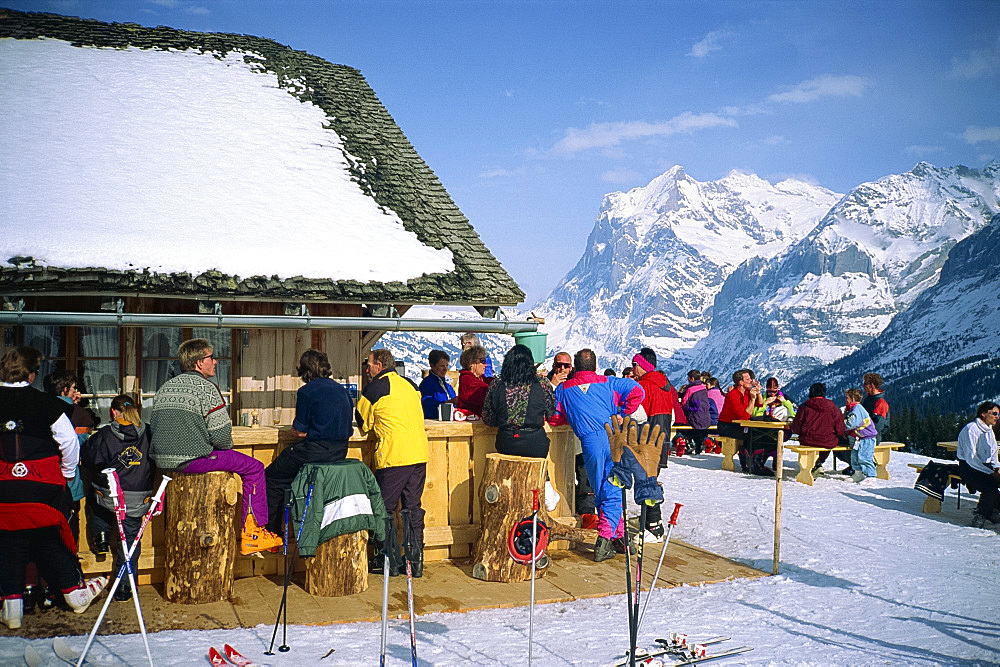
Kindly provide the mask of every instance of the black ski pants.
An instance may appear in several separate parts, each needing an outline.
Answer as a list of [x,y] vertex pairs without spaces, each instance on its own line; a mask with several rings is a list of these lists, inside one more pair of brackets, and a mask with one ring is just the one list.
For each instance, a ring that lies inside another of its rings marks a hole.
[[0,530],[0,596],[23,594],[26,584],[25,571],[29,561],[37,564],[40,576],[52,587],[64,591],[80,584],[82,580],[82,573],[77,558],[61,539],[58,526],[14,531]]
[[348,448],[348,441],[334,442],[315,440],[302,440],[284,449],[278,456],[265,470],[266,489],[268,508],[268,529],[277,534],[281,535],[284,518],[284,499],[286,490],[290,488],[293,481],[301,468],[307,463],[332,463],[345,459]]
[[425,512],[420,505],[426,477],[426,463],[415,464],[385,468],[376,470],[374,474],[383,498],[387,513],[392,517],[398,503],[402,502],[402,509],[409,510],[413,538],[416,542],[415,548],[422,551],[423,547],[424,518]]

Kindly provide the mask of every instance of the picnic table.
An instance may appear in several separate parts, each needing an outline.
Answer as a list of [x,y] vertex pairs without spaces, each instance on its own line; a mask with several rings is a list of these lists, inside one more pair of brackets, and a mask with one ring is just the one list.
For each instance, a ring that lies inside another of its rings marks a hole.
[[957,451],[958,441],[942,441],[936,443],[937,446],[947,451]]

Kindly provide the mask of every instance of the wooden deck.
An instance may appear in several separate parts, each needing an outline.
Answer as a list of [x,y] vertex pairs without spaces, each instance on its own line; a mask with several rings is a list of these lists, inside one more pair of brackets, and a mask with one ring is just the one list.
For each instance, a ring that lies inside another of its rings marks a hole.
[[[232,601],[200,605],[183,605],[166,603],[158,586],[140,586],[140,598],[148,630],[235,628],[274,624],[281,595],[281,577],[255,576],[236,580]],[[423,577],[414,583],[415,614],[526,606],[529,599],[529,581],[512,584],[485,582],[471,578],[471,565],[443,561],[426,563]],[[563,602],[625,593],[624,556],[594,564],[590,551],[550,551],[551,571],[536,583],[536,603]],[[302,573],[296,573],[288,595],[288,623],[316,625],[379,620],[381,616],[381,576],[372,576],[367,592],[343,598],[310,597],[302,587]],[[659,578],[658,588],[768,576],[766,573],[672,539]],[[0,625],[0,637],[16,635],[30,638],[89,633],[105,599],[103,595],[86,613],[80,616],[64,611],[36,612],[26,617],[21,631],[10,631]],[[139,632],[132,603],[112,602],[100,634]],[[406,618],[406,576],[390,579],[389,613],[392,618]],[[644,590],[648,589],[662,545],[649,544],[644,554]]]

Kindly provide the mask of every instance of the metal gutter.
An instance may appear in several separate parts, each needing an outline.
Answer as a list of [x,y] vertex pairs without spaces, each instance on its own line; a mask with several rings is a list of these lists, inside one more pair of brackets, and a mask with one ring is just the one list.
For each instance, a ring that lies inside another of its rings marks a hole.
[[291,316],[230,315],[220,314],[178,314],[172,313],[150,314],[132,314],[120,312],[84,312],[80,313],[10,310],[1,310],[0,325],[108,326],[113,327],[208,327],[238,329],[270,328],[279,329],[329,329],[375,331],[463,332],[511,334],[537,331],[539,323],[534,321],[518,321],[487,319],[461,320],[442,320],[363,317],[314,317],[307,314]]

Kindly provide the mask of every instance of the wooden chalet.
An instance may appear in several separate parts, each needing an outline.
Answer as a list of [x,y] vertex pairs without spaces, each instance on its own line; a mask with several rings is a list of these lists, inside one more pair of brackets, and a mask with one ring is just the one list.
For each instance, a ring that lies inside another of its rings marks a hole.
[[[356,388],[362,383],[361,363],[385,330],[455,330],[462,322],[408,321],[401,316],[415,303],[475,306],[484,318],[466,326],[482,332],[535,331],[536,323],[494,320],[498,307],[518,304],[525,295],[492,254],[380,102],[360,72],[262,38],[232,34],[207,34],[0,9],[0,60],[31,42],[60,42],[64,53],[98,52],[109,64],[136,52],[160,52],[166,59],[242,57],[259,76],[268,76],[299,104],[317,106],[325,115],[324,130],[340,149],[354,197],[370,197],[377,209],[394,213],[414,244],[451,253],[451,270],[385,281],[279,275],[263,264],[258,275],[228,275],[209,262],[198,271],[163,271],[144,266],[128,269],[51,259],[59,244],[30,242],[66,225],[58,191],[46,191],[37,198],[16,190],[46,183],[41,171],[60,157],[55,152],[42,161],[0,160],[13,174],[0,201],[0,324],[4,348],[24,343],[40,349],[47,357],[39,377],[62,367],[76,370],[91,404],[107,423],[110,399],[121,391],[139,396],[147,407],[158,386],[178,372],[175,355],[181,341],[200,336],[212,341],[219,363],[216,380],[229,403],[237,446],[268,463],[288,438],[299,381],[295,371],[300,354],[312,346],[329,354],[335,378]],[[479,425],[427,422],[433,445],[427,489],[427,561],[465,554],[476,533],[474,473],[492,447],[492,430]],[[313,247],[308,233],[284,247],[260,247],[275,242],[249,220],[239,236],[220,238],[211,229],[176,220],[176,245],[159,249],[167,257],[201,234],[217,245],[219,253],[331,252],[331,265],[344,249]],[[163,236],[163,230],[142,219],[129,220],[127,230],[109,229],[104,218],[70,220],[73,232],[64,241],[94,252],[116,232],[128,238],[121,251]],[[60,109],[31,107],[16,109],[20,122],[0,125],[0,144],[26,140],[6,133],[38,131],[34,146],[47,146],[45,119]],[[161,581],[163,527],[154,524],[142,556],[141,581]],[[60,62],[24,59],[8,69],[8,83],[23,75],[47,76],[44,67],[60,68]],[[192,144],[189,160],[194,187],[215,188],[211,171]],[[108,175],[81,168],[59,172],[80,191]],[[236,576],[276,571],[276,560],[240,559]],[[359,221],[324,212],[333,231],[357,234]],[[62,142],[82,141],[98,128],[67,123]],[[561,483],[572,486],[572,435],[564,430],[562,447],[568,451]],[[371,255],[371,262],[400,263],[407,259],[389,247]],[[274,183],[296,178],[299,165],[292,163],[267,175]],[[100,563],[82,546],[86,571],[108,570],[110,562]],[[371,442],[358,433],[351,456],[370,455]],[[123,163],[118,187],[145,189],[150,183],[130,183]],[[225,188],[208,194],[219,208],[227,205]],[[135,164],[159,159],[156,153],[128,156]],[[185,113],[197,114],[198,99],[181,101]],[[132,119],[111,114],[104,121],[127,125]],[[197,200],[199,193],[185,190],[175,196]],[[373,253],[371,248],[357,247],[351,253]],[[563,514],[573,513],[564,500]]]

